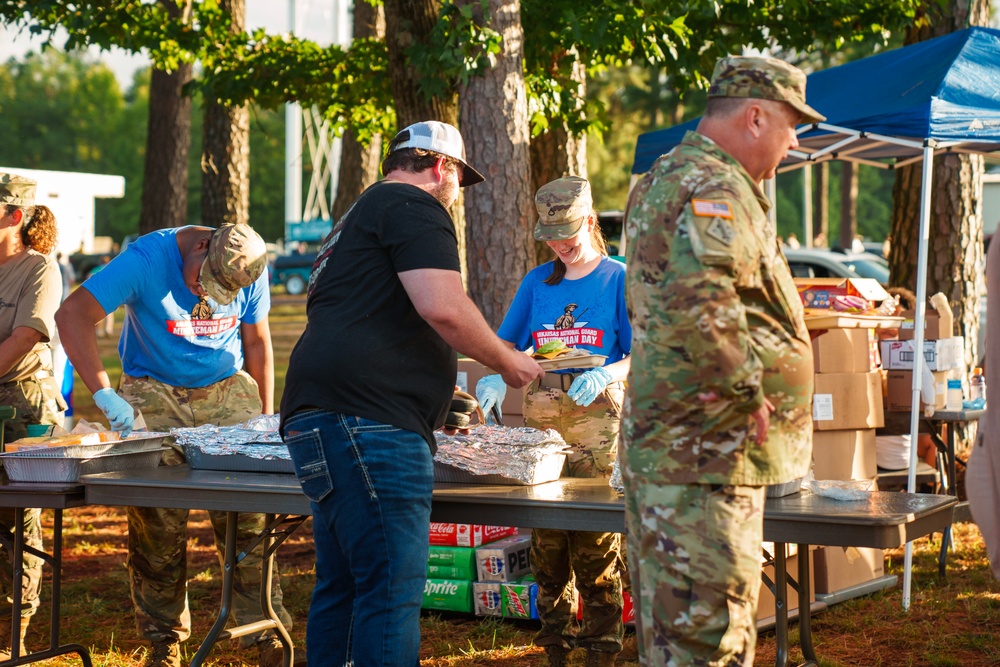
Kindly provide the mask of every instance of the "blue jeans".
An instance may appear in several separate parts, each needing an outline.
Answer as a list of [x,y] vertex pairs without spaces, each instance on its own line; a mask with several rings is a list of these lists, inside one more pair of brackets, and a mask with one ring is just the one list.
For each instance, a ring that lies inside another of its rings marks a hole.
[[305,410],[289,417],[282,431],[305,495],[312,501],[314,542],[316,551],[316,582],[309,614],[306,643],[309,666],[410,667],[417,665],[420,640],[419,617],[426,577],[433,478],[432,454],[422,435],[370,420],[319,410]]

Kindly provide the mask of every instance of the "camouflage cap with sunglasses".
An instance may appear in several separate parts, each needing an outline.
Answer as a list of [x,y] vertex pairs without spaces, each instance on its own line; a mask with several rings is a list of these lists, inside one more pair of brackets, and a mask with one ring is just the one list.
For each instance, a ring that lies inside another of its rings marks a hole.
[[25,177],[6,173],[0,173],[0,204],[21,207],[31,207],[35,205],[36,181]]
[[553,241],[569,239],[579,232],[588,216],[593,213],[593,202],[589,180],[579,177],[571,176],[557,179],[542,186],[536,193],[535,204],[539,217],[534,229],[534,239],[541,241]]
[[205,260],[200,271],[200,283],[210,297],[218,303],[224,305],[231,303],[242,289],[251,285],[260,277],[266,266],[266,245],[262,238],[247,224],[228,224],[222,226],[213,233]]

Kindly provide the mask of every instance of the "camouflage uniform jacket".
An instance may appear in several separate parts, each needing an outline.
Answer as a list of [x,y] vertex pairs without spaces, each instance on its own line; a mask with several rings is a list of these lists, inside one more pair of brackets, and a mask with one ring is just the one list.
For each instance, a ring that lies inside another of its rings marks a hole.
[[[810,340],[803,321],[803,309],[773,228],[765,215],[770,203],[740,164],[708,138],[691,131],[674,151],[660,158],[632,192],[626,215],[628,246],[626,293],[633,330],[633,359],[624,416],[626,478],[661,484],[731,484],[753,486],[787,482],[806,473],[811,461],[813,367]],[[762,405],[765,397],[775,406],[764,445],[756,443],[752,412]],[[698,395],[713,392],[720,398],[704,403]]]

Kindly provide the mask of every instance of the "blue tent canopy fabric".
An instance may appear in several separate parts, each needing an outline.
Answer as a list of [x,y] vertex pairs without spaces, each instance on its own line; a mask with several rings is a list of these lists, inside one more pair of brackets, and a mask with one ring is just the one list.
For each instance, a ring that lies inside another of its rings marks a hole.
[[[807,91],[809,104],[827,117],[827,122],[800,134],[802,155],[790,155],[784,166],[803,162],[807,155],[844,138],[842,130],[922,141],[929,140],[960,144],[956,149],[980,153],[1000,150],[1000,29],[969,28],[933,39],[882,53],[808,75]],[[656,159],[679,143],[686,132],[698,126],[697,119],[677,126],[643,134],[638,138],[632,172],[636,174],[646,173]],[[853,157],[870,160],[904,159],[920,155],[920,148],[907,147],[862,137],[850,150]]]

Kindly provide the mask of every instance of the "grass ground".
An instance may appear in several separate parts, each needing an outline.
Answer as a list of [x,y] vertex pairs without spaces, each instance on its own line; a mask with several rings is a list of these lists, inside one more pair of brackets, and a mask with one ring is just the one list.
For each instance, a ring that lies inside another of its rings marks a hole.
[[[911,609],[904,611],[901,605],[901,584],[881,592],[835,605],[814,618],[812,638],[823,667],[963,667],[1000,665],[1000,586],[992,576],[980,534],[973,524],[955,526],[955,549],[949,558],[947,580],[937,578],[938,534],[916,541]],[[86,507],[65,512],[62,637],[92,649],[95,667],[133,667],[143,662],[146,651],[136,635],[124,561],[126,536],[124,514],[118,508]],[[459,614],[425,614],[422,619],[421,666],[426,667],[512,667],[516,665],[545,666],[543,651],[530,645],[535,623],[481,619]],[[216,614],[221,576],[206,513],[194,511],[189,528],[189,588],[194,630],[187,657],[193,656]],[[278,550],[285,603],[294,620],[293,639],[301,646],[314,577],[310,525],[308,521]],[[276,396],[280,396],[288,356],[305,323],[303,300],[276,295],[270,320],[276,361]],[[212,654],[209,665],[230,666],[255,664],[256,652],[240,649],[234,640],[221,643]],[[39,649],[48,632],[47,597],[29,632],[28,647]],[[755,666],[774,665],[775,651],[773,631],[760,635]],[[79,381],[73,400],[78,415],[95,421],[101,417]],[[117,356],[113,340],[100,339],[101,354],[113,376],[117,374]],[[903,549],[886,550],[886,573],[902,576]],[[635,666],[634,638],[630,638],[618,665]],[[77,657],[63,657],[48,662],[55,667],[79,665]],[[581,651],[572,655],[571,664],[583,664]],[[47,567],[43,597],[51,594]],[[791,660],[801,661],[801,653],[793,647]],[[797,626],[792,627],[793,645],[797,640]]]

